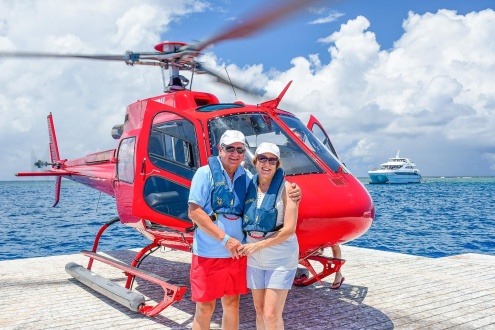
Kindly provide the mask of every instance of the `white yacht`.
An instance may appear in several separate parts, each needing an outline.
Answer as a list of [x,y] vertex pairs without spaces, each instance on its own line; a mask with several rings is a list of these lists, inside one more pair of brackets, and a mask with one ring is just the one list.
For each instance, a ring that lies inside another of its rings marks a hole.
[[399,157],[399,150],[395,158],[391,158],[385,163],[381,164],[379,168],[368,171],[368,174],[371,180],[370,184],[371,183],[417,183],[421,182],[421,175],[419,170],[413,162],[407,158],[403,158]]

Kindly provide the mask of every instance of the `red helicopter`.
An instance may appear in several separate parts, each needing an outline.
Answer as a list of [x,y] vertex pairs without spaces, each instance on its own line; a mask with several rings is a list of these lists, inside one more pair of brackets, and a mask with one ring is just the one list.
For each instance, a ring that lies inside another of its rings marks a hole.
[[[199,167],[207,164],[207,157],[218,154],[218,141],[225,130],[232,129],[243,132],[248,143],[245,165],[247,170],[254,171],[251,161],[257,146],[263,142],[276,143],[280,148],[283,167],[288,181],[297,183],[303,191],[296,231],[300,249],[299,264],[304,267],[294,281],[295,285],[304,286],[314,283],[339,270],[345,260],[322,256],[324,248],[350,241],[364,234],[370,227],[375,215],[374,204],[367,190],[339,159],[328,135],[318,120],[312,116],[306,126],[293,114],[278,108],[279,104],[290,86],[290,81],[277,98],[253,106],[242,102],[223,103],[213,94],[187,89],[189,81],[179,71],[211,74],[224,81],[222,76],[205,68],[195,60],[207,46],[226,40],[244,37],[294,12],[312,1],[294,1],[265,12],[206,41],[193,44],[178,42],[164,42],[155,46],[155,52],[128,52],[124,55],[92,55],[7,52],[0,53],[0,57],[75,58],[123,61],[129,65],[154,65],[171,71],[169,83],[164,94],[137,101],[127,107],[124,122],[113,127],[112,136],[117,142],[116,148],[72,160],[60,159],[52,114],[48,115],[50,162],[39,161],[34,165],[51,167],[43,172],[20,172],[17,176],[56,176],[55,205],[59,202],[61,179],[66,178],[94,188],[115,198],[118,216],[102,226],[97,234],[91,251],[81,251],[90,258],[87,268],[70,262],[65,270],[86,285],[133,310],[152,317],[183,297],[186,287],[138,268],[144,258],[160,247],[165,247],[190,252],[193,240],[193,224],[187,216],[189,190],[194,173]],[[125,264],[97,253],[100,237],[109,226],[118,222],[136,229],[152,242],[138,253],[131,264]],[[135,276],[162,286],[164,293],[163,300],[153,306],[147,305],[143,295],[131,290]],[[94,259],[124,271],[128,278],[124,288],[91,272]],[[319,262],[323,269],[317,273],[311,262]]]

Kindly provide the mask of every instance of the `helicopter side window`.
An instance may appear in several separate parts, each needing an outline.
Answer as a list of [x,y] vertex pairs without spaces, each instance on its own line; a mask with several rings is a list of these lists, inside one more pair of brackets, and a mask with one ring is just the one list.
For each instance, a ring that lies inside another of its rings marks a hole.
[[148,153],[150,161],[156,166],[164,170],[191,180],[194,173],[199,166],[199,152],[196,138],[194,124],[176,114],[164,112],[155,116],[148,144]]
[[129,183],[134,183],[134,168],[135,141],[135,137],[128,137],[130,138],[123,139],[120,144],[117,155],[117,163],[118,161],[117,170],[117,175],[120,181],[123,181]]
[[337,159],[338,157],[336,151],[331,142],[327,137],[324,132],[322,128],[318,125],[316,124],[312,127],[312,131],[315,136],[321,141],[322,141],[323,145],[329,149]]

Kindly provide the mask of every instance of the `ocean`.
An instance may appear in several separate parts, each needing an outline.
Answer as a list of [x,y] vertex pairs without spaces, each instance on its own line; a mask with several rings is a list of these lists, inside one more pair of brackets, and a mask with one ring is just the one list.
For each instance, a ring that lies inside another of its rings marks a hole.
[[[468,253],[475,253],[495,255],[495,177],[423,177],[423,182],[418,184],[365,184],[375,203],[376,215],[373,225],[363,236],[349,243],[349,245],[435,258]],[[367,178],[364,182],[370,182]]]
[[[418,184],[386,185],[369,184],[367,177],[360,179],[371,194],[376,208],[376,217],[370,229],[363,236],[345,245],[362,247],[435,258],[468,253],[477,253],[495,255],[495,177],[431,177]],[[51,208],[54,198],[54,181],[12,181],[0,182],[0,238],[0,260],[38,257],[74,253],[84,250],[91,250],[95,236],[102,225],[116,216],[115,200],[111,197],[69,180],[62,180],[61,201],[55,208]],[[100,241],[99,251],[104,251],[144,247],[149,241],[132,228],[116,224],[106,230]]]

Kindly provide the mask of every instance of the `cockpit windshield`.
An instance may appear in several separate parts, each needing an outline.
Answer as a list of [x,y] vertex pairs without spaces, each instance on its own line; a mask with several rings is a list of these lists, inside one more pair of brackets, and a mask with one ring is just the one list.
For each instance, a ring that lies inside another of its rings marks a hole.
[[[213,155],[218,155],[218,146],[221,135],[228,129],[241,131],[245,135],[247,143],[247,148],[244,166],[253,173],[255,172],[252,162],[256,148],[260,143],[265,142],[275,143],[280,149],[282,166],[286,175],[292,175],[316,173],[324,173],[323,169],[310,157],[301,148],[277,123],[273,121],[269,115],[260,113],[246,113],[242,114],[229,115],[215,118],[209,121],[208,127],[210,142],[210,149]],[[300,132],[302,141],[308,145],[311,149],[317,153],[320,158],[328,164],[332,171],[337,172],[340,165],[340,163],[298,119],[290,116],[284,116],[283,120],[293,130],[296,135]]]
[[292,116],[284,115],[280,115],[280,119],[297,135],[295,136],[301,136],[303,141],[309,149],[311,149],[333,172],[337,173],[340,167],[343,173],[348,173],[346,168],[335,156],[336,153],[334,153],[304,125],[302,124],[300,120]]

